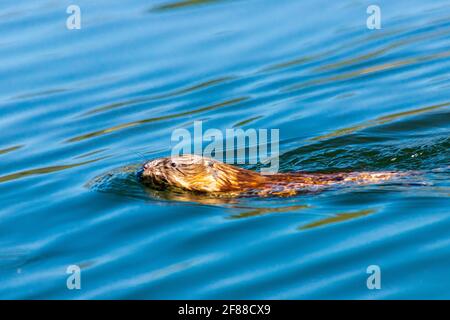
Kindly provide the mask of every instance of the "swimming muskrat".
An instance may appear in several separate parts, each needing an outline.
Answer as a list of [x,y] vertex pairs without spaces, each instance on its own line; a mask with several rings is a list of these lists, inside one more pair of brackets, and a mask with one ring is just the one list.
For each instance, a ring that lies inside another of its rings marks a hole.
[[350,184],[367,184],[383,182],[402,175],[402,173],[394,172],[351,172],[329,173],[311,173],[297,172],[266,175],[227,164],[210,158],[187,154],[183,156],[160,158],[145,163],[140,173],[140,178],[142,182],[160,190],[173,189],[183,191],[205,194],[222,197],[257,196],[265,197],[274,196],[291,196],[307,191],[316,191],[330,186]]

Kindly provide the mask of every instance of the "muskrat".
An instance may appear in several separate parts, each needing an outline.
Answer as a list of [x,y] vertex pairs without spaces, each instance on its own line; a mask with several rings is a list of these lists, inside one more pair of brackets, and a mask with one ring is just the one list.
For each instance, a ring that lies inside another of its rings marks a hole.
[[224,163],[210,158],[189,154],[180,156],[160,158],[145,163],[139,175],[142,182],[160,190],[172,189],[183,191],[205,194],[222,197],[257,196],[263,197],[276,196],[286,197],[291,196],[307,191],[315,191],[331,186],[349,184],[367,184],[378,183],[389,180],[395,177],[399,177],[403,174],[396,172],[349,172],[327,173],[310,173],[300,172],[280,173],[265,175]]

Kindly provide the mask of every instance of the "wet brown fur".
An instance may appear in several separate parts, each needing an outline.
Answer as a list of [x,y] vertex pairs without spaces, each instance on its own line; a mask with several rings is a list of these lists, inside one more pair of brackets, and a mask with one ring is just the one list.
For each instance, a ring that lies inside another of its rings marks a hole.
[[259,196],[291,196],[303,191],[323,188],[329,186],[351,183],[360,184],[376,183],[388,180],[399,174],[392,172],[357,172],[324,174],[320,173],[303,173],[299,172],[268,175],[262,175],[256,172],[223,163],[209,158],[192,155],[182,155],[184,156],[162,158],[150,161],[144,164],[141,179],[159,189],[173,188],[192,192],[205,193],[213,195],[230,197],[250,195]]

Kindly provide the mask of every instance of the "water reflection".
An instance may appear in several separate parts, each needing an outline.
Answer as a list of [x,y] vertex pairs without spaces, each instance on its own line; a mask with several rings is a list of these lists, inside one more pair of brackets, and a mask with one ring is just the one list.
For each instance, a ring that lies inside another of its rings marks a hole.
[[345,135],[374,126],[380,125],[409,117],[436,111],[450,106],[450,102],[446,102],[440,104],[418,108],[416,109],[400,112],[389,114],[391,115],[382,116],[372,120],[367,121],[361,124],[356,125],[346,128],[339,129],[327,134],[321,135],[310,139],[311,141],[315,141],[328,139]]
[[246,218],[264,215],[274,213],[283,213],[303,210],[311,208],[311,205],[307,205],[277,206],[276,205],[272,207],[262,207],[246,208],[237,206],[233,208],[240,209],[247,209],[249,210],[238,214],[234,214],[230,216],[230,219],[237,219]]
[[353,212],[339,213],[331,217],[312,222],[298,228],[300,230],[306,230],[319,227],[325,226],[331,224],[338,223],[346,221],[376,213],[378,211],[375,209],[363,209],[365,210],[360,210]]
[[187,7],[195,6],[212,3],[221,1],[223,0],[185,0],[183,1],[169,2],[169,3],[158,5],[150,9],[150,11],[163,11],[182,8]]
[[21,171],[14,173],[2,176],[0,176],[0,183],[2,183],[23,178],[30,176],[46,174],[65,170],[85,165],[99,161],[108,158],[108,156],[102,157],[90,160],[84,162],[74,163],[66,165],[57,165],[39,168]]
[[320,85],[353,79],[361,76],[365,76],[386,71],[396,70],[397,69],[408,66],[412,66],[421,63],[432,61],[437,59],[441,59],[450,56],[450,51],[445,51],[439,53],[418,57],[409,58],[388,62],[373,66],[360,68],[354,71],[339,74],[328,77],[325,77],[304,82],[298,83],[293,85],[289,85],[286,91],[288,92],[314,86],[315,87]]
[[224,107],[227,107],[235,105],[245,101],[249,99],[249,97],[239,97],[211,105],[203,107],[193,110],[187,111],[156,117],[148,118],[140,120],[129,122],[122,124],[113,126],[105,129],[92,132],[74,137],[65,141],[67,142],[76,142],[81,141],[110,133],[129,128],[138,126],[144,124],[183,117],[217,109]]
[[235,77],[227,76],[215,79],[209,80],[184,88],[175,90],[171,92],[149,96],[132,99],[126,101],[118,102],[113,103],[90,110],[84,114],[85,116],[103,112],[122,107],[129,106],[134,104],[147,102],[174,97],[199,90],[211,87],[216,85],[221,84],[234,79]]
[[0,155],[3,154],[5,154],[19,149],[23,147],[23,145],[18,145],[10,147],[4,149],[0,149]]

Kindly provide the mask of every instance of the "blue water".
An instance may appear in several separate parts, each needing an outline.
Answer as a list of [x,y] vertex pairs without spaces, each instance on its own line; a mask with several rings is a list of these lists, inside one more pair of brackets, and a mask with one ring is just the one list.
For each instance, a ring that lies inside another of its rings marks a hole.
[[[380,1],[382,24],[378,31],[366,28],[368,1],[171,0],[45,1],[1,1],[0,13],[0,299],[205,298],[339,299],[450,298],[450,3],[446,1]],[[192,129],[193,121],[202,120],[205,128],[276,128],[280,130],[281,170],[329,171],[396,170],[421,172],[418,183],[368,185],[280,199],[246,199],[214,203],[157,197],[140,185],[133,174],[144,160],[170,155],[172,131],[177,128]],[[81,7],[81,30],[66,29],[66,7],[72,3]],[[78,265],[81,269],[81,290],[67,290],[67,266]],[[368,290],[366,268],[375,264],[381,269],[381,289]]]

